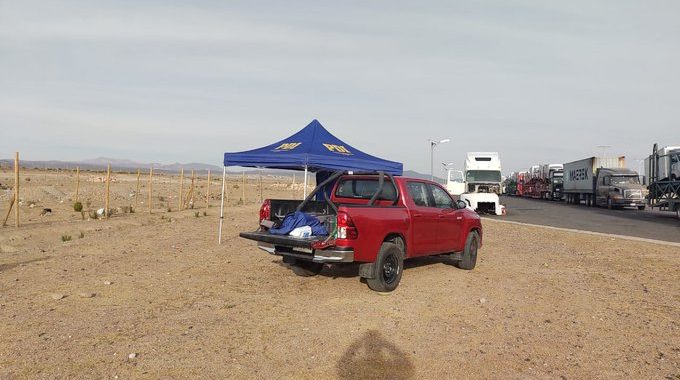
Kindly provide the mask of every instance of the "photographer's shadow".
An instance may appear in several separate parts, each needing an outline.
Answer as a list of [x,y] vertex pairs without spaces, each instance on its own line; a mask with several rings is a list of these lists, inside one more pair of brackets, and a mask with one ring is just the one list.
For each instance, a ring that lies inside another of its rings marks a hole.
[[349,346],[337,364],[338,376],[342,379],[391,379],[404,380],[414,378],[414,367],[411,361],[404,352],[395,345],[384,338],[381,333],[375,330],[370,330]]

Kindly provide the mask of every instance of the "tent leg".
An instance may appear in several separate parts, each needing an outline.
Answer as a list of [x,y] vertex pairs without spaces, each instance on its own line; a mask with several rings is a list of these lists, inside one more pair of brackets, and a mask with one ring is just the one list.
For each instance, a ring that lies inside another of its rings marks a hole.
[[306,199],[307,195],[308,177],[308,169],[307,165],[305,165],[304,176],[304,182],[303,195],[303,199]]
[[224,215],[224,196],[225,192],[226,172],[226,166],[224,166],[223,169],[223,175],[222,186],[221,197],[220,218],[219,223],[218,240],[218,244],[221,244],[222,230]]

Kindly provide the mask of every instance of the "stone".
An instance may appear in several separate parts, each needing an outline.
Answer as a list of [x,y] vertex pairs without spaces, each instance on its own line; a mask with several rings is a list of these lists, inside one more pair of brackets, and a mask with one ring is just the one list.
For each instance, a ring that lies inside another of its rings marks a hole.
[[482,298],[478,301],[482,304],[486,303],[487,300],[484,298]]
[[128,356],[128,358],[132,360],[133,359],[137,358],[138,354],[136,353],[130,353]]
[[79,293],[79,296],[83,298],[92,298],[96,296],[96,293],[92,292],[83,292]]
[[60,300],[66,297],[64,294],[59,293],[55,293],[51,295],[51,298],[55,300]]

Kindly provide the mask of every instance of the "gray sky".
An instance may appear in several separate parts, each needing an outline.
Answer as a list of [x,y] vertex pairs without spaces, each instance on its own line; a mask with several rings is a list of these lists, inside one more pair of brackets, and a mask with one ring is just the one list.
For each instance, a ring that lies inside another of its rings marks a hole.
[[543,162],[566,162],[599,153],[598,145],[612,145],[608,152],[627,155],[631,167],[638,168],[634,160],[650,153],[652,144],[680,145],[680,2],[676,1],[369,1],[227,1],[0,1],[0,157],[9,157],[18,149],[26,160],[58,159],[73,160],[102,156],[160,162],[202,162],[220,164],[223,152],[255,148],[288,136],[316,118],[341,139],[373,155],[404,162],[405,168],[429,173],[429,138],[453,138],[452,142],[436,148],[435,162],[463,162],[465,151],[500,151],[505,173]]

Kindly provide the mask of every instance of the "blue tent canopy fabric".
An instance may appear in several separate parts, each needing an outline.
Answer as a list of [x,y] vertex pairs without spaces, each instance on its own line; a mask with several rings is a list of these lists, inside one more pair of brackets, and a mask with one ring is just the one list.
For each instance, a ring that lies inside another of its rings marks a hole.
[[403,164],[401,163],[382,159],[365,153],[347,144],[330,133],[315,119],[304,128],[290,137],[264,147],[247,151],[224,154],[224,166],[235,166],[279,169],[302,170],[306,168],[312,172],[327,170],[379,171],[381,171],[395,175],[403,175]]

